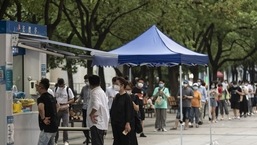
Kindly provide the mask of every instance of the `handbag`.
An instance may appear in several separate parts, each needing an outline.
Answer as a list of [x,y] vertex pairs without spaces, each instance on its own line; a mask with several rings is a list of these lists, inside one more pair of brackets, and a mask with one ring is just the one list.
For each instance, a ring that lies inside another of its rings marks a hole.
[[158,96],[156,100],[156,102],[158,105],[162,105],[164,101],[163,100],[162,96]]
[[139,113],[137,112],[135,116],[135,132],[137,133],[141,133],[143,130],[140,117]]

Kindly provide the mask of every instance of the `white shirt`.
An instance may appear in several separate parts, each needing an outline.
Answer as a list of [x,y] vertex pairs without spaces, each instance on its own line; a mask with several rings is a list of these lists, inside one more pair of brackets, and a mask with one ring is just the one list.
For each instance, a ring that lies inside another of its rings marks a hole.
[[248,84],[248,96],[249,98],[253,98],[254,96],[253,91],[254,93],[253,89],[253,86],[250,84]]
[[48,88],[47,92],[53,96],[54,98],[54,91],[53,93],[52,89]]
[[[98,129],[103,130],[108,130],[109,114],[108,104],[108,100],[105,93],[100,86],[98,86],[90,91],[90,98],[87,110],[87,126],[89,127],[96,126]],[[92,110],[93,109],[97,110],[94,115],[98,115],[97,119],[97,123],[95,124],[92,122],[90,116],[89,116]]]
[[[55,87],[54,91],[55,90],[54,96],[55,96],[57,101],[59,104],[66,103],[69,101],[68,98],[67,89],[66,91],[67,86],[66,86],[63,88],[57,87],[57,90]],[[69,95],[69,99],[73,99],[74,97],[74,95],[71,89],[69,87],[68,91]]]
[[110,110],[113,102],[113,100],[114,98],[118,92],[119,91],[114,90],[113,86],[109,86],[111,87],[106,88],[106,95],[108,98],[108,106]]

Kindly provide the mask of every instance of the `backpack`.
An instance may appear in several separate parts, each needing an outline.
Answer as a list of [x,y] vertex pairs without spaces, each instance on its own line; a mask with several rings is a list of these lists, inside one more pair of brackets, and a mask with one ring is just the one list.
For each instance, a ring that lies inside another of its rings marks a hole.
[[[66,90],[68,97],[68,102],[70,100],[69,91],[69,87],[67,85]],[[55,87],[55,89],[54,93],[56,93],[58,87]]]

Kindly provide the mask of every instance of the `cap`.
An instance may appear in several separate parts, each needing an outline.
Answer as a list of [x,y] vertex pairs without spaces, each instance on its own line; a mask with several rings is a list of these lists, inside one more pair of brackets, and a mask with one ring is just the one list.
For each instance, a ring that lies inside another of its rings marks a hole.
[[188,82],[189,81],[185,80],[184,79],[183,84],[188,84]]
[[193,86],[197,86],[198,88],[198,83],[194,83]]

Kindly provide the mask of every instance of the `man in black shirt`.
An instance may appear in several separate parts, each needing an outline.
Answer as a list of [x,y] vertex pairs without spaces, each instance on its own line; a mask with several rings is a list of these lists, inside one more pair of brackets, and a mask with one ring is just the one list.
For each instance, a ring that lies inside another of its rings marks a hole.
[[59,105],[54,97],[50,94],[47,91],[49,87],[49,80],[45,78],[43,78],[36,86],[37,91],[39,92],[40,96],[37,100],[39,114],[38,118],[39,124],[40,131],[41,130],[39,138],[38,145],[54,145],[55,143],[54,139],[57,131],[58,131],[57,117],[57,113],[59,108]]

